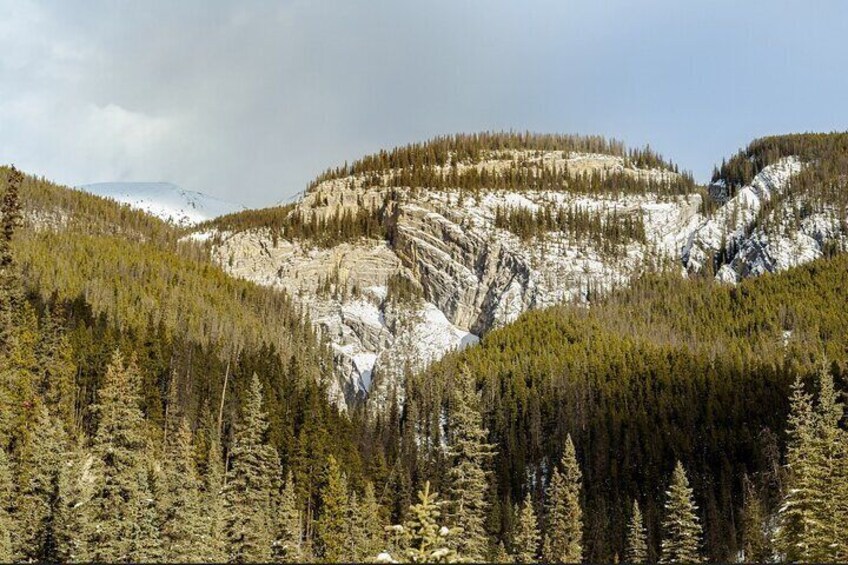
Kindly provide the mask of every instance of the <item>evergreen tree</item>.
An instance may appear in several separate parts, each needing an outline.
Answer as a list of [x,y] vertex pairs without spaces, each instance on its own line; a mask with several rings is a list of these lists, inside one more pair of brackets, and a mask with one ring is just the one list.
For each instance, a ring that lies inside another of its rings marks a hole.
[[546,534],[544,540],[542,557],[544,562],[559,563],[575,563],[581,561],[582,553],[582,511],[580,503],[582,484],[582,475],[577,460],[574,446],[569,434],[566,441],[561,463],[562,473],[555,467],[547,493],[546,523]]
[[540,537],[537,519],[533,505],[532,498],[529,491],[518,514],[518,521],[517,530],[513,539],[513,555],[516,563],[528,564],[537,562]]
[[9,563],[13,561],[12,544],[11,537],[13,522],[9,514],[9,510],[12,487],[10,472],[7,455],[4,449],[0,448],[0,562]]
[[444,502],[438,500],[438,494],[430,491],[430,484],[427,480],[423,490],[418,492],[419,502],[409,508],[408,519],[403,526],[390,528],[401,533],[401,558],[403,562],[416,563],[452,563],[460,561],[460,556],[451,548],[453,544],[450,538],[461,534],[460,530],[440,525],[441,511]]
[[221,446],[216,426],[209,426],[207,430],[207,440],[208,446],[204,466],[205,467],[203,497],[206,518],[206,530],[204,536],[207,541],[209,562],[223,562],[227,560],[227,547],[224,530],[225,514],[223,491],[224,481],[224,466]]
[[89,526],[87,520],[89,515],[88,508],[94,486],[91,472],[94,460],[93,456],[86,453],[77,445],[71,445],[67,455],[67,459],[62,465],[59,476],[59,493],[56,512],[56,524],[57,562],[76,562],[86,559],[86,532]]
[[636,564],[643,563],[647,563],[648,559],[646,534],[642,514],[638,502],[634,499],[630,522],[628,528],[624,558],[626,563]]
[[682,464],[678,461],[673,473],[671,486],[666,494],[665,517],[663,521],[663,538],[661,546],[660,563],[699,563],[701,559],[699,548],[702,534],[696,511],[693,495]]
[[844,407],[837,399],[832,376],[823,367],[818,374],[819,394],[818,402],[814,403],[811,395],[804,392],[802,381],[798,378],[793,386],[788,432],[787,463],[789,474],[786,497],[779,513],[780,521],[774,544],[787,560],[824,562],[848,560],[848,539],[845,525],[848,521],[848,503],[843,496],[846,492],[845,482],[848,477],[848,434],[838,426],[844,414]]
[[92,446],[94,455],[92,473],[94,482],[90,499],[86,504],[87,514],[84,524],[86,531],[87,559],[93,561],[156,561],[161,555],[161,546],[156,525],[156,514],[152,499],[145,456],[146,446],[144,417],[139,407],[139,392],[140,376],[134,359],[125,367],[121,353],[115,351],[98,396],[98,403],[94,408],[99,419],[97,430]]
[[303,536],[302,517],[297,504],[296,488],[291,470],[289,469],[276,511],[276,538],[274,543],[273,556],[274,561],[280,563],[295,563],[304,561],[303,544]]
[[495,454],[492,444],[486,443],[488,432],[483,426],[473,378],[467,371],[463,371],[455,385],[449,421],[450,438],[449,453],[452,458],[452,464],[449,473],[451,509],[451,523],[464,532],[455,539],[457,553],[471,560],[481,560],[487,555],[488,544],[485,523],[489,508],[487,471],[483,468]]
[[382,542],[383,523],[373,486],[371,482],[367,481],[361,501],[351,501],[351,518],[352,537],[355,541],[355,560],[359,562],[371,561],[380,551]]
[[224,529],[230,561],[238,563],[251,562],[268,562],[271,557],[271,550],[274,537],[271,516],[274,475],[278,467],[277,454],[264,442],[268,426],[266,415],[263,410],[262,388],[258,376],[254,374],[240,420],[235,427],[233,443],[230,454],[230,465],[224,490],[225,520]]
[[766,533],[765,513],[763,505],[752,482],[746,474],[743,479],[743,493],[742,526],[743,560],[747,562],[765,562],[771,558],[771,549],[768,537]]
[[56,535],[57,512],[59,500],[59,478],[66,450],[66,440],[62,424],[51,417],[46,406],[36,407],[32,430],[25,438],[25,442],[21,449],[17,470],[14,513],[18,531],[14,541],[15,553],[18,560],[29,561],[57,561],[59,557]]
[[342,562],[352,560],[350,541],[350,520],[349,497],[347,480],[334,457],[330,456],[328,460],[325,485],[321,492],[322,509],[321,514],[316,526],[317,539],[320,552],[326,562]]
[[168,561],[185,563],[192,562],[208,562],[216,556],[207,551],[209,547],[207,520],[208,516],[201,497],[200,482],[195,466],[192,438],[192,434],[186,419],[172,419],[179,422],[178,427],[169,434],[166,444],[164,468],[164,492],[160,502],[162,520],[161,529],[165,556]]

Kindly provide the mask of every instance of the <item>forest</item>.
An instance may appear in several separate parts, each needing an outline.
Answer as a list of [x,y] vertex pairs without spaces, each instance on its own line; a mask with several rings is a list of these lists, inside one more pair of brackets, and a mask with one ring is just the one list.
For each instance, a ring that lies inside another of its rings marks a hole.
[[[285,295],[229,278],[182,231],[138,212],[4,168],[0,176],[0,562],[551,562],[848,561],[848,443],[843,396],[848,387],[848,254],[835,252],[802,267],[726,286],[706,277],[684,277],[674,267],[640,276],[629,287],[592,297],[589,308],[572,304],[526,313],[517,322],[486,334],[478,346],[453,353],[390,391],[386,405],[363,403],[343,412],[326,397],[333,370],[327,347]],[[652,166],[668,165],[651,151],[632,152],[599,138],[487,134],[445,138],[376,155],[324,177],[441,162],[453,151],[472,161],[484,150],[513,148],[604,151]],[[781,156],[815,150],[833,152],[833,163],[808,166],[792,183],[815,206],[844,183],[841,137],[755,141],[744,156],[723,165],[720,173],[730,187]],[[276,210],[220,220],[236,226],[275,221],[284,237],[326,237],[322,244],[361,233],[390,238],[381,217],[340,216],[318,224]],[[527,237],[547,229],[606,230],[623,241],[643,237],[645,227],[622,218],[605,224],[577,209],[561,218],[502,209],[501,225]],[[392,282],[393,300],[416,300],[421,292],[402,279]]]

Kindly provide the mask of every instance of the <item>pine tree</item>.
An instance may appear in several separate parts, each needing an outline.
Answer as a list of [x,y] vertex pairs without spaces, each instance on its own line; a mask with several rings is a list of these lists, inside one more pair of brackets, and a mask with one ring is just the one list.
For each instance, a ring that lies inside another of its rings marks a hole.
[[10,501],[12,489],[12,485],[8,460],[5,450],[0,446],[0,562],[5,563],[10,563],[13,559],[11,534],[13,523],[12,519],[9,514]]
[[473,378],[464,370],[455,384],[449,421],[450,439],[449,454],[452,458],[452,464],[449,472],[451,511],[450,517],[452,525],[461,529],[463,533],[455,539],[455,549],[462,556],[471,560],[481,560],[487,555],[488,543],[485,522],[489,508],[487,471],[483,468],[495,454],[492,444],[486,443],[488,432],[483,426]]
[[254,374],[240,420],[235,427],[234,439],[230,455],[231,466],[227,473],[226,485],[224,489],[225,519],[224,529],[230,561],[239,563],[248,562],[268,562],[271,557],[271,550],[274,536],[271,516],[274,476],[278,467],[277,456],[273,449],[264,442],[268,426],[266,415],[263,411],[262,389],[258,376]]
[[646,534],[642,514],[638,502],[634,499],[632,511],[628,528],[624,558],[626,563],[636,564],[643,563],[647,563],[648,559]]
[[84,522],[86,530],[87,561],[156,561],[161,555],[161,546],[156,525],[156,515],[150,489],[146,454],[145,421],[139,406],[140,375],[133,360],[125,367],[122,355],[115,351],[98,395],[98,403],[94,408],[99,420],[93,443],[93,465],[91,470],[94,482],[90,500],[86,503],[87,515]]
[[209,546],[207,536],[207,514],[201,497],[200,482],[195,466],[192,438],[192,434],[186,419],[172,419],[180,422],[167,438],[164,466],[164,492],[160,502],[162,520],[161,529],[165,556],[168,561],[185,563],[194,562],[209,562],[214,556],[207,552]]
[[42,405],[36,409],[32,430],[25,438],[25,443],[21,448],[17,469],[14,514],[18,529],[14,544],[16,559],[26,561],[57,561],[59,557],[55,530],[59,497],[59,480],[61,468],[66,451],[66,440],[62,424],[51,417],[46,407]]
[[513,541],[513,556],[516,563],[528,564],[537,562],[540,537],[537,519],[533,505],[532,498],[528,491],[520,511],[515,512],[518,514],[518,523],[516,532]]
[[575,448],[569,434],[566,441],[561,463],[562,473],[555,467],[547,493],[546,528],[542,557],[544,562],[559,563],[575,563],[581,561],[582,553],[582,510],[580,504],[582,477],[576,458]]
[[56,532],[57,562],[77,562],[86,559],[86,533],[88,529],[88,506],[92,496],[93,482],[92,469],[94,457],[84,452],[77,444],[70,446],[67,457],[60,470],[55,530]]
[[15,316],[23,301],[23,289],[14,262],[11,245],[13,237],[20,221],[21,215],[19,197],[20,186],[23,180],[23,175],[12,166],[7,178],[7,185],[0,203],[0,354],[8,352],[9,343],[15,324]]
[[302,545],[303,537],[302,516],[298,508],[295,484],[291,470],[289,470],[277,507],[276,516],[276,538],[274,543],[273,556],[274,561],[278,563],[291,563],[302,562],[304,558]]
[[701,559],[699,548],[702,534],[696,511],[693,495],[682,464],[678,461],[673,473],[671,486],[666,494],[665,515],[663,522],[663,537],[661,548],[660,563],[699,563]]
[[350,522],[349,497],[347,480],[334,457],[329,456],[326,474],[326,483],[321,492],[322,509],[321,514],[316,526],[317,539],[320,551],[325,562],[342,562],[352,560],[350,541]]
[[743,560],[747,562],[764,562],[771,558],[771,549],[768,537],[766,533],[765,514],[762,503],[751,480],[745,474],[743,481],[742,535],[743,549]]

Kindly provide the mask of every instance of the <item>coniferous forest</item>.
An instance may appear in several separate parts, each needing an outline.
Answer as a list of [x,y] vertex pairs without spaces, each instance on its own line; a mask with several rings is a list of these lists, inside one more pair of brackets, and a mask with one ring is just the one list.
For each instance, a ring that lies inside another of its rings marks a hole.
[[[523,314],[517,321],[488,333],[477,346],[449,354],[423,371],[407,373],[402,390],[392,389],[384,406],[363,402],[343,411],[329,400],[327,389],[334,370],[327,344],[285,294],[229,277],[209,260],[203,243],[186,240],[184,231],[139,212],[5,168],[0,175],[0,562],[553,562],[696,563],[706,561],[848,562],[848,435],[845,407],[848,369],[848,255],[837,250],[804,266],[727,285],[671,267],[643,274],[626,287],[592,298],[589,305],[565,304]],[[452,174],[451,158],[475,163],[484,151],[586,151],[613,154],[645,168],[677,169],[650,149],[628,151],[620,143],[595,137],[482,134],[447,137],[375,155],[323,174],[316,183],[357,174],[375,184],[441,187],[562,186],[569,179],[553,170],[530,176],[518,163],[510,175]],[[785,199],[803,194],[845,210],[846,135],[766,137],[715,169],[729,196],[780,157],[796,154],[816,163],[796,176]],[[279,237],[311,239],[319,248],[356,238],[390,238],[389,201],[379,210],[320,219],[292,215],[287,207],[220,218],[216,225],[234,229],[263,224]],[[645,225],[629,217],[602,218],[580,207],[557,212],[498,208],[496,224],[526,240],[552,229],[595,240],[614,255],[630,240],[644,241]],[[635,182],[620,190],[653,190],[669,196],[701,191],[687,174],[661,186]],[[626,177],[594,175],[571,180],[570,191],[607,191]],[[389,282],[394,300],[416,300],[420,291],[399,279]]]

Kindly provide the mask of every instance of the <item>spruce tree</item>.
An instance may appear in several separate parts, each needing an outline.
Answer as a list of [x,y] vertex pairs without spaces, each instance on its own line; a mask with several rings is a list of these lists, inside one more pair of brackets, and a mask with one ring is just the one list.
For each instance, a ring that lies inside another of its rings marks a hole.
[[625,562],[634,564],[647,563],[648,559],[646,534],[642,514],[638,502],[634,500],[629,524],[628,526],[626,544],[624,556]]
[[372,483],[367,481],[361,501],[352,506],[352,515],[353,519],[351,525],[355,532],[353,536],[357,539],[355,560],[362,562],[371,560],[378,554],[381,548],[384,528],[379,506]]
[[666,494],[665,515],[663,522],[663,539],[661,545],[660,563],[698,563],[702,560],[699,549],[702,533],[696,512],[693,494],[681,462],[678,461],[674,470],[670,487]]
[[580,503],[582,484],[582,475],[577,460],[574,446],[570,434],[566,440],[565,446],[561,462],[562,472],[554,468],[547,494],[546,519],[545,524],[546,534],[544,540],[542,557],[544,562],[559,563],[575,563],[581,561],[582,553],[582,511]]
[[264,442],[268,427],[267,417],[263,410],[262,388],[258,376],[254,374],[240,420],[236,423],[224,494],[225,516],[224,530],[230,561],[238,563],[251,562],[268,562],[271,558],[271,550],[274,537],[271,517],[274,476],[278,468],[278,460],[276,452]]
[[204,533],[210,562],[225,562],[228,556],[224,529],[225,519],[225,513],[223,492],[224,476],[224,466],[221,446],[216,426],[207,427],[207,452],[204,465],[205,470],[203,484],[203,502],[206,518],[206,528]]
[[321,492],[322,510],[316,526],[316,531],[319,551],[325,562],[342,562],[352,560],[350,541],[350,521],[349,496],[347,480],[334,457],[330,456],[328,460],[325,485]]
[[13,522],[9,514],[9,510],[12,487],[8,458],[4,449],[0,446],[0,562],[5,563],[9,563],[13,561],[12,542],[11,538]]
[[55,530],[57,546],[58,562],[78,562],[87,558],[86,533],[89,525],[87,521],[89,515],[88,508],[94,486],[92,472],[94,457],[83,451],[79,445],[75,443],[69,447],[67,457],[60,470]]
[[528,492],[521,508],[518,513],[518,520],[517,529],[513,539],[513,555],[515,562],[525,564],[534,563],[538,561],[538,552],[540,536],[536,514],[533,505],[531,494]]
[[278,563],[294,563],[303,561],[304,557],[303,550],[303,534],[302,517],[297,504],[296,488],[291,470],[289,469],[279,502],[276,506],[276,538],[274,542],[273,555],[274,561]]
[[188,423],[185,419],[179,419],[175,430],[172,430],[167,439],[163,469],[164,475],[164,492],[160,501],[162,518],[161,529],[165,558],[172,562],[208,562],[216,556],[208,552],[210,542],[207,538],[208,516],[201,495],[200,482],[195,466],[192,436]]
[[452,462],[449,474],[451,510],[450,517],[453,526],[461,529],[463,533],[455,539],[457,553],[470,560],[482,560],[488,553],[488,540],[485,524],[490,504],[488,498],[488,472],[484,469],[494,454],[493,445],[486,442],[488,432],[483,426],[473,377],[464,370],[455,384],[449,419],[449,429],[450,433],[449,452]]
[[63,426],[50,415],[46,407],[42,405],[35,408],[33,426],[21,447],[16,476],[16,490],[14,498],[14,513],[18,531],[14,541],[16,559],[26,561],[59,561],[56,531],[61,467],[66,453],[66,440]]
[[156,515],[150,489],[146,453],[145,420],[139,405],[140,376],[134,360],[125,367],[122,355],[116,351],[106,372],[104,383],[98,394],[98,403],[93,408],[98,417],[98,425],[92,448],[94,457],[92,467],[93,483],[90,500],[85,504],[87,515],[84,521],[86,531],[87,561],[156,561],[161,555],[161,546],[156,525]]
[[438,500],[438,494],[430,491],[430,484],[427,480],[423,490],[418,492],[419,502],[409,508],[407,520],[402,527],[394,527],[390,529],[401,533],[400,554],[402,562],[417,563],[452,563],[460,561],[461,557],[451,548],[453,544],[451,538],[462,533],[456,528],[449,528],[440,524],[441,512],[444,502]]
[[811,561],[810,534],[811,526],[817,515],[819,498],[814,466],[815,434],[815,422],[812,396],[805,391],[803,382],[799,376],[793,384],[788,422],[788,438],[786,459],[789,476],[787,482],[787,493],[779,512],[779,523],[774,542],[775,547],[786,561]]

